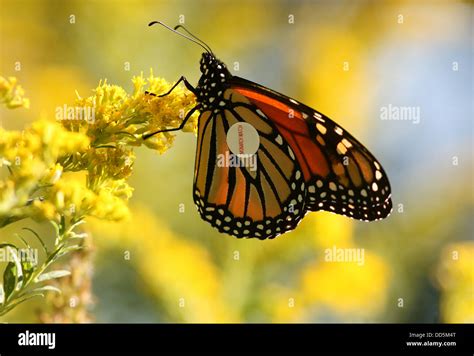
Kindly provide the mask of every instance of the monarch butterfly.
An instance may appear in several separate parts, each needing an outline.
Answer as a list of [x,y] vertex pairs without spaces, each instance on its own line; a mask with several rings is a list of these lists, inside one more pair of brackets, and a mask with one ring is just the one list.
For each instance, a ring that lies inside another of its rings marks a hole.
[[[194,174],[193,197],[201,217],[221,232],[238,237],[266,239],[275,237],[294,229],[308,212],[324,210],[359,220],[370,221],[382,219],[388,216],[392,209],[390,185],[386,174],[381,165],[365,147],[343,128],[321,113],[291,98],[258,84],[231,74],[224,63],[215,57],[210,47],[179,24],[173,29],[158,21],[152,21],[149,26],[159,24],[201,46],[204,50],[200,63],[201,78],[195,88],[183,76],[164,94],[155,96],[167,96],[181,81],[197,97],[197,105],[187,113],[179,127],[162,130],[142,135],[146,139],[160,132],[180,130],[195,111],[199,111],[197,143]],[[219,158],[230,154],[229,134],[234,125],[241,126],[238,144],[242,144],[243,125],[249,125],[259,142],[255,156],[259,164],[255,167],[233,164],[218,164]],[[182,33],[178,28],[182,28],[187,34]]]

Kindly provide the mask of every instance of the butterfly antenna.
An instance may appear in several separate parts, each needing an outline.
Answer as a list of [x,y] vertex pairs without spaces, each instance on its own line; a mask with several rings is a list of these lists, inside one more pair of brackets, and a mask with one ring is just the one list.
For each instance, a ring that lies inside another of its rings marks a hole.
[[152,26],[156,24],[162,25],[162,26],[175,33],[197,44],[202,47],[205,51],[211,54],[212,54],[212,51],[204,46],[203,44],[192,38],[180,32],[179,32],[163,23],[160,21],[153,21],[148,24],[148,26]]
[[199,38],[193,34],[182,25],[178,25],[174,27],[174,30],[179,30],[177,29],[181,28],[189,35],[193,38],[202,43],[212,54],[213,52],[209,45],[208,45],[203,41]]

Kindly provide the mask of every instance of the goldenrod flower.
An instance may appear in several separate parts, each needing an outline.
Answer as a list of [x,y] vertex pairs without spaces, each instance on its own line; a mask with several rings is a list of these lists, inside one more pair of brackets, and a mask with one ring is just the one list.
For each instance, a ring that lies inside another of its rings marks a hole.
[[[90,122],[86,120],[65,120],[64,125],[73,131],[84,131],[91,140],[91,146],[98,147],[106,145],[121,146],[125,145],[136,146],[144,145],[161,153],[167,150],[173,142],[174,135],[170,133],[160,133],[147,140],[142,140],[142,134],[156,131],[171,127],[177,127],[184,118],[185,113],[189,111],[196,104],[194,95],[179,87],[175,88],[170,94],[164,97],[153,96],[145,93],[147,91],[157,94],[166,93],[173,85],[163,79],[154,77],[152,73],[146,80],[142,75],[134,77],[132,81],[134,86],[133,94],[129,94],[121,87],[109,84],[105,81],[99,83],[92,96],[85,98],[79,96],[75,103],[76,107],[92,108],[94,113],[94,121]],[[183,131],[190,131],[194,132],[196,129],[197,113],[188,122]]]
[[0,103],[6,105],[6,107],[11,109],[20,107],[29,108],[29,100],[23,97],[24,95],[24,91],[22,87],[17,84],[17,79],[14,77],[5,78],[0,75]]
[[[41,120],[23,131],[7,131],[0,127],[0,158],[1,166],[6,166],[9,172],[6,179],[0,180],[0,227],[19,218],[28,217],[35,205],[31,204],[35,199],[40,197],[43,191],[60,179],[63,168],[57,162],[61,157],[86,149],[89,145],[89,140],[84,134],[69,132],[58,123]],[[48,217],[52,216],[49,210]]]
[[[0,128],[0,166],[7,166],[11,173],[9,178],[0,182],[0,222],[0,226],[31,214],[38,219],[63,215],[73,217],[83,217],[88,215],[116,220],[128,215],[127,202],[133,191],[125,180],[131,175],[135,156],[132,148],[143,144],[162,153],[171,146],[174,135],[169,133],[159,134],[147,140],[142,139],[142,133],[178,126],[185,113],[195,105],[195,97],[179,88],[162,98],[145,94],[146,89],[157,94],[167,92],[172,84],[151,74],[146,80],[142,75],[133,78],[134,91],[130,95],[121,87],[100,82],[93,95],[87,98],[78,97],[75,105],[91,115],[93,121],[83,117],[62,118],[61,123],[43,120],[34,123],[23,131],[8,131]],[[0,92],[2,100],[10,107],[16,106],[23,92],[16,84],[16,78],[0,79]],[[86,172],[86,177],[81,181],[62,178],[64,172]],[[195,131],[196,116],[184,127],[185,131]]]
[[[145,90],[159,94],[168,91],[171,85],[162,79],[154,77],[152,72],[147,80],[142,75],[133,78],[134,90],[130,95],[121,87],[100,82],[93,95],[87,98],[78,97],[74,107],[57,110],[56,121],[39,120],[23,131],[10,131],[0,128],[0,168],[7,170],[0,180],[0,228],[23,218],[33,218],[39,221],[51,221],[56,231],[55,254],[48,255],[45,264],[28,272],[30,276],[37,276],[15,284],[19,279],[13,276],[5,287],[0,284],[0,316],[16,305],[13,299],[24,297],[22,289],[33,283],[39,283],[36,279],[54,260],[61,250],[80,249],[80,245],[68,246],[68,238],[78,236],[73,230],[88,217],[110,220],[121,220],[129,216],[128,202],[134,189],[126,181],[131,175],[135,158],[134,147],[144,145],[161,153],[171,146],[174,136],[169,133],[162,133],[143,141],[143,133],[179,126],[186,112],[195,105],[195,97],[178,88],[164,98],[145,94]],[[0,76],[0,103],[4,103],[8,108],[28,107],[28,100],[23,98],[23,91],[14,78],[5,79]],[[196,114],[185,127],[185,131],[196,131]],[[189,251],[184,245],[181,251],[190,258]]]

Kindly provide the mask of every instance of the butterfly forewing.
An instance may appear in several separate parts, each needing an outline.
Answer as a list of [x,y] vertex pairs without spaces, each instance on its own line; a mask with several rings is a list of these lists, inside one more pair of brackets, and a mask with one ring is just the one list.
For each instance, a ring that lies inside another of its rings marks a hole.
[[381,165],[365,147],[344,129],[322,114],[295,100],[257,84],[238,77],[233,77],[233,88],[248,99],[268,120],[274,123],[278,131],[293,150],[304,175],[307,188],[306,201],[306,209],[312,211],[325,210],[361,220],[369,221],[384,218],[391,212],[390,186],[386,175]]
[[313,128],[312,133],[325,156],[329,170],[326,176],[314,175],[308,183],[308,209],[312,211],[325,210],[348,216],[356,219],[368,221],[384,218],[391,212],[392,206],[390,195],[390,186],[385,172],[380,164],[366,148],[344,129],[325,116],[309,108],[303,107],[307,112],[309,125]]

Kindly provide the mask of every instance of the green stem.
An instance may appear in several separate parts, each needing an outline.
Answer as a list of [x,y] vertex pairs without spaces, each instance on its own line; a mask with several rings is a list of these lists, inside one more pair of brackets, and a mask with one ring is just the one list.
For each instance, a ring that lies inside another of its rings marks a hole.
[[[71,221],[69,228],[66,228],[66,220],[64,216],[61,216],[61,221],[56,233],[55,249],[49,253],[47,252],[46,258],[43,264],[35,269],[25,281],[19,290],[14,290],[8,297],[0,307],[0,316],[4,315],[8,312],[13,309],[11,306],[21,299],[26,300],[30,298],[24,298],[26,297],[30,286],[34,285],[37,278],[47,270],[56,260],[56,256],[60,255],[68,246],[69,237],[71,236],[74,229],[84,222],[81,217]],[[39,293],[38,296],[43,295]]]

